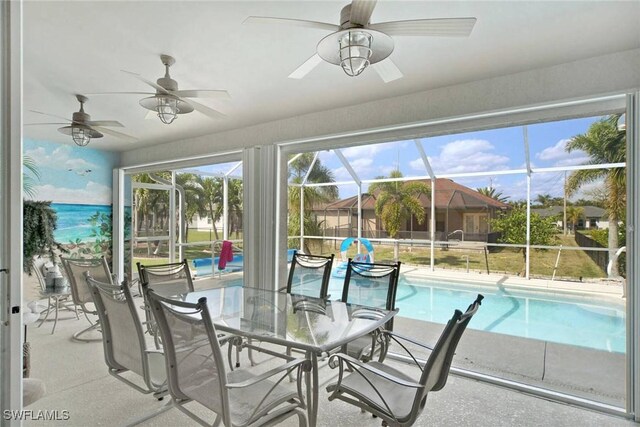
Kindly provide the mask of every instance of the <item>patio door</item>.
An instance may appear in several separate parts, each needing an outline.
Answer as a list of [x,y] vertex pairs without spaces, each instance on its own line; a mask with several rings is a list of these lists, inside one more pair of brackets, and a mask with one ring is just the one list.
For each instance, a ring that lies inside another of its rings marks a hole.
[[464,213],[464,230],[465,234],[486,234],[488,231],[488,218],[486,213]]

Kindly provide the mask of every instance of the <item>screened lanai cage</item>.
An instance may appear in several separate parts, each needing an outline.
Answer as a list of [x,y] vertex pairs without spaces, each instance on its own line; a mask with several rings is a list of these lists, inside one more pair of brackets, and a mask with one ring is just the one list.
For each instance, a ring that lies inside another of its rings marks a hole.
[[[620,113],[422,138],[293,154],[289,156],[288,223],[289,247],[320,254],[329,253],[367,256],[363,241],[371,244],[377,261],[398,260],[436,270],[443,269],[578,281],[618,277],[624,274],[625,162],[625,134]],[[610,140],[598,140],[598,135],[605,130]]]
[[223,241],[232,242],[235,259],[225,270],[242,270],[243,209],[242,162],[233,162],[183,169],[154,171],[130,175],[131,188],[129,193],[131,204],[124,221],[130,222],[131,234],[125,245],[127,253],[125,265],[135,272],[137,262],[149,265],[177,262],[187,259],[194,274],[209,275],[217,271]]

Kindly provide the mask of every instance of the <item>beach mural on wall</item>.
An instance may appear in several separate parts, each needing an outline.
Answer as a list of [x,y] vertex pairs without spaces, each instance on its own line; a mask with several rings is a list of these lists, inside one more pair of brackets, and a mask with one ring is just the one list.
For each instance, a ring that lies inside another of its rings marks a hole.
[[25,194],[25,198],[40,201],[52,201],[51,205],[57,215],[57,228],[54,233],[55,240],[66,246],[75,254],[81,255],[97,252],[100,247],[111,246],[112,182],[112,171],[118,160],[118,154],[84,147],[57,144],[45,141],[24,140],[24,155],[32,159],[40,176],[36,181],[31,195]]

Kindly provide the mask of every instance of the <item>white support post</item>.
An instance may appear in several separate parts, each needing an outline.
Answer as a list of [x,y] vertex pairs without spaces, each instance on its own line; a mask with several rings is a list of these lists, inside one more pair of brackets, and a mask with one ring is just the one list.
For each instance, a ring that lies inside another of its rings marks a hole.
[[[125,239],[124,233],[125,227],[125,217],[124,213],[125,197],[125,178],[124,169],[113,169],[113,193],[112,218],[113,222],[112,227],[112,270],[117,276],[119,281],[125,279],[125,258],[124,260],[125,249],[124,245]],[[132,278],[126,278],[129,280]]]
[[340,149],[335,149],[334,152],[345,168],[351,176],[358,188],[358,215],[357,250],[359,254],[361,251],[361,244],[360,240],[362,237],[362,182],[357,174],[353,168]]
[[[223,240],[229,240],[228,230],[229,226],[228,227],[229,221],[228,202],[228,198],[229,192],[228,187],[229,183],[229,179],[226,174],[223,178]],[[215,222],[211,221],[214,228],[215,226]]]
[[[23,244],[22,195],[22,66],[22,12],[23,2],[7,1],[0,3],[0,44],[2,51],[0,58],[0,240],[0,331],[0,412],[22,409],[22,382],[23,330],[21,309],[22,305],[22,248]],[[22,421],[17,417],[10,419],[1,419],[0,424],[10,426],[20,426]]]
[[435,198],[436,176],[431,166],[423,146],[419,139],[415,139],[414,142],[431,180],[431,187],[430,206],[431,210],[430,231],[430,269],[433,273],[435,269],[435,227],[436,223],[435,214],[436,216],[435,207]]
[[243,235],[244,265],[244,285],[248,286],[269,289],[276,289],[278,277],[278,245],[280,241],[277,228],[278,222],[276,216],[279,210],[274,191],[279,182],[277,146],[272,145],[249,148],[243,150],[243,183],[244,231]]
[[626,279],[627,293],[627,329],[626,333],[627,371],[627,394],[626,405],[627,412],[635,414],[635,421],[640,422],[640,326],[640,292],[637,285],[640,278],[640,258],[638,254],[640,247],[640,182],[640,90],[627,97],[626,119],[627,171],[627,205],[626,220],[627,275]]
[[531,211],[531,171],[530,154],[528,136],[528,130],[526,124],[523,127],[523,135],[525,155],[527,175],[527,181],[526,216],[526,231],[525,276],[526,280],[530,278],[530,263],[531,247],[530,249],[531,242],[530,240],[531,236],[530,231],[531,223],[530,219]]
[[169,262],[176,262],[175,253],[176,231],[176,210],[175,205],[176,201],[175,197],[176,189],[175,171],[171,171],[171,190],[169,194],[169,222],[168,226],[169,240],[168,244],[169,254]]
[[431,184],[431,195],[430,200],[431,210],[430,233],[430,269],[432,272],[435,271],[435,236],[436,220],[435,199],[436,183],[436,179],[432,177]]
[[300,235],[299,246],[300,244],[299,250],[304,253],[304,231],[305,233],[304,224],[304,186],[300,186],[300,204],[299,211]]

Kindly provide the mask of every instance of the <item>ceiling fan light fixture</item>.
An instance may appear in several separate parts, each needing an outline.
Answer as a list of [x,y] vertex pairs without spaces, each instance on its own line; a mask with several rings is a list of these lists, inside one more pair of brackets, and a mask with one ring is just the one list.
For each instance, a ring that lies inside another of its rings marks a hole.
[[156,108],[157,114],[161,121],[166,124],[171,124],[177,117],[180,112],[178,106],[178,102],[179,102],[176,98],[163,96],[157,96],[157,106]]
[[90,130],[84,127],[78,126],[73,126],[71,133],[72,138],[75,144],[82,147],[88,145],[91,139],[92,135]]
[[373,39],[372,35],[365,31],[359,30],[349,31],[343,34],[339,41],[340,65],[347,75],[354,77],[362,73],[370,63],[370,58],[372,54],[371,46]]

